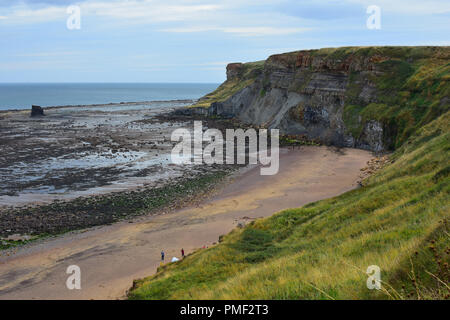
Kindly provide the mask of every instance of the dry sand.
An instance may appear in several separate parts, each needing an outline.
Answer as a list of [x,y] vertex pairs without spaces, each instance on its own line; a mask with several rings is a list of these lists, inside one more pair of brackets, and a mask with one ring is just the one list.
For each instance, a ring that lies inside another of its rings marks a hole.
[[[238,175],[212,197],[197,207],[190,207],[169,214],[149,217],[143,217],[132,222],[122,222],[112,225],[69,234],[44,241],[20,250],[13,255],[0,257],[0,299],[113,299],[124,298],[134,279],[148,276],[154,273],[160,262],[160,250],[165,249],[167,262],[174,256],[180,257],[181,247],[188,253],[205,245],[209,246],[218,241],[218,237],[236,227],[238,223],[245,223],[257,218],[269,216],[280,210],[304,205],[311,202],[335,196],[357,187],[357,182],[360,171],[372,157],[371,153],[362,150],[350,149],[335,150],[327,147],[303,147],[295,150],[281,149],[279,174],[272,176],[261,176],[259,168],[255,167]],[[81,290],[70,290],[66,289],[67,267],[74,264],[81,268]]]

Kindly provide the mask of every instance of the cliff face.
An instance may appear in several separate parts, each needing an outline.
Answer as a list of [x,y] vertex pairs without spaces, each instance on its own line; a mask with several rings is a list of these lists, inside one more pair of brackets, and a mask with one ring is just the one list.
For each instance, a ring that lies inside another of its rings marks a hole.
[[[215,92],[201,99],[199,103],[206,102],[207,109],[197,111],[211,115],[235,117],[247,123],[268,128],[278,128],[283,134],[303,134],[330,144],[380,151],[392,149],[398,146],[418,127],[434,119],[449,109],[449,77],[450,47],[377,47],[359,48],[345,48],[302,51],[270,56],[265,62],[249,64],[234,63],[227,66],[227,81]],[[228,87],[235,89],[227,92]]]

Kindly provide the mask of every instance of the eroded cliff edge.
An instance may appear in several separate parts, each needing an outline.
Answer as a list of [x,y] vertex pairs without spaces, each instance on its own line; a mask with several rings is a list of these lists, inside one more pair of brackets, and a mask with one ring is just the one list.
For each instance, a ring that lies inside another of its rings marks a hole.
[[196,113],[229,117],[235,117],[244,122],[268,128],[279,128],[282,134],[299,134],[320,140],[325,143],[340,146],[362,148],[378,152],[394,149],[403,143],[415,129],[431,121],[449,109],[450,47],[344,47],[302,51],[273,55],[264,61],[248,63],[232,63],[227,66],[227,79],[218,89],[202,98],[189,110]]

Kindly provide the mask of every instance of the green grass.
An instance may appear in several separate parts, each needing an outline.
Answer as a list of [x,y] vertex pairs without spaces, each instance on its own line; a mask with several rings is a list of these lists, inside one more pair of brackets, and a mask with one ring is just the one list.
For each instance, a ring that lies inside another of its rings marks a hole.
[[259,61],[255,62],[244,63],[242,72],[239,77],[229,79],[222,84],[214,91],[201,98],[197,103],[190,107],[202,107],[206,108],[210,106],[213,102],[222,102],[226,100],[241,90],[250,85],[254,82],[258,75],[262,73],[264,65],[264,61]]
[[[449,237],[450,145],[450,111],[417,130],[392,156],[394,162],[381,170],[369,179],[362,188],[355,189],[340,196],[310,204],[300,208],[285,210],[265,219],[260,219],[241,229],[237,228],[222,238],[222,242],[211,248],[198,250],[181,261],[162,266],[154,276],[137,281],[129,294],[129,299],[406,299],[439,299],[448,298],[450,241]],[[366,288],[367,268],[371,265],[378,265],[381,269],[382,291],[370,290]]]
[[[343,119],[347,130],[355,139],[360,136],[366,122],[372,120],[378,120],[384,128],[384,135],[383,139],[386,146],[393,150],[402,145],[412,133],[422,126],[428,123],[447,111],[449,102],[445,102],[450,95],[450,52],[449,47],[372,47],[370,48],[346,48],[330,49],[330,57],[337,56],[341,59],[375,56],[384,57],[374,65],[380,73],[369,74],[352,72],[349,77],[349,81],[346,93]],[[363,87],[368,82],[375,85],[377,102],[365,102],[360,97]]]

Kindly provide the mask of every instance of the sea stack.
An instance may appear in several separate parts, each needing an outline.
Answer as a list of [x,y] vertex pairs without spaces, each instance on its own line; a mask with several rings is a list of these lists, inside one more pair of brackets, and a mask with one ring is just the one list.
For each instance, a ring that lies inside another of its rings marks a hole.
[[36,105],[32,105],[31,116],[31,117],[38,116],[44,116],[44,111],[42,107]]

